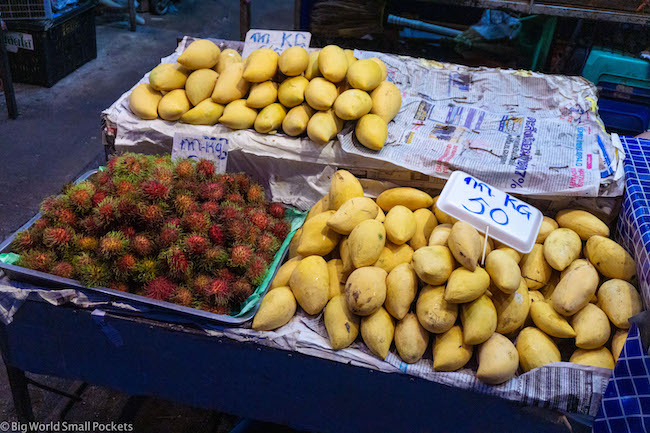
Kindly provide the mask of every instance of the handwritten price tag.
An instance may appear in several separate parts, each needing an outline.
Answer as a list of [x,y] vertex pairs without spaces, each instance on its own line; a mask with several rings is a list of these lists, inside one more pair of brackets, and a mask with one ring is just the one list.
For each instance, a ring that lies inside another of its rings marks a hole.
[[543,217],[540,211],[534,207],[462,171],[455,171],[451,175],[440,195],[436,204],[439,209],[455,218],[467,222],[480,231],[484,233],[488,231],[489,236],[523,253],[527,253],[531,251],[536,240]]
[[260,48],[269,48],[274,50],[279,53],[292,46],[299,46],[305,49],[309,47],[311,36],[309,32],[270,30],[252,29],[247,32],[242,57],[246,57],[253,51]]
[[173,139],[172,155],[172,160],[177,159],[189,158],[196,159],[206,159],[211,161],[215,164],[216,172],[221,173],[226,171],[226,167],[228,152],[228,139],[199,135],[192,135],[180,133],[175,133]]

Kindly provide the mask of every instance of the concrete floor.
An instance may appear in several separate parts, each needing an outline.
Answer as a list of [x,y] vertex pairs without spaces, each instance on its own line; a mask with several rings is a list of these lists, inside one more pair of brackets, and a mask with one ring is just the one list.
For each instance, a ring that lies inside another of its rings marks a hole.
[[[105,16],[97,18],[97,57],[50,88],[16,84],[16,96],[20,114],[17,120],[7,120],[4,96],[0,94],[0,239],[4,239],[37,212],[41,201],[84,172],[103,163],[104,157],[100,129],[100,114],[145,73],[157,65],[160,59],[175,50],[177,38],[187,35],[239,40],[239,0],[182,0],[176,4],[177,11],[164,16],[142,15],[146,22],[134,33],[129,32],[125,21],[112,21]],[[234,417],[154,399],[136,399],[108,389],[90,386],[82,393],[83,401],[75,404],[63,415],[66,421],[113,421],[126,418],[132,421],[137,432],[227,432],[239,421]],[[291,29],[293,25],[293,0],[255,2],[252,11],[252,28]],[[36,419],[49,419],[62,398],[54,394],[30,387]],[[0,358],[0,420],[16,421],[4,367]],[[31,376],[44,383],[65,390],[71,386],[70,382],[54,378]],[[277,431],[292,431],[280,427]]]

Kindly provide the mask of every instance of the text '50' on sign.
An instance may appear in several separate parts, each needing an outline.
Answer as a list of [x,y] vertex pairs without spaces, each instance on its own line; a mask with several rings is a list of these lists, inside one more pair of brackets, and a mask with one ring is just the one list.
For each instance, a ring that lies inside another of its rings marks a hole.
[[241,58],[245,58],[253,51],[260,48],[269,48],[279,53],[292,46],[299,46],[307,49],[310,43],[311,35],[309,32],[290,31],[252,29],[247,32],[244,47]]
[[228,146],[229,142],[227,138],[179,133],[175,133],[173,139],[173,144],[171,156],[172,160],[185,158],[194,159],[205,159],[213,162],[217,173],[221,173],[226,171],[227,158],[228,154]]
[[542,222],[543,216],[538,209],[462,171],[454,171],[442,191],[436,204],[439,209],[455,218],[467,222],[484,234],[489,227],[489,236],[523,253],[527,253],[531,251],[534,245]]

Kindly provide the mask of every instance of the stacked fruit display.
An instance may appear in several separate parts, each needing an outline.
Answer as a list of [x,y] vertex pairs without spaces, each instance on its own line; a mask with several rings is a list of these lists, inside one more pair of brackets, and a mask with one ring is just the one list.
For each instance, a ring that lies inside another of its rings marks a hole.
[[[513,377],[519,368],[524,372],[560,360],[612,369],[627,335],[628,318],[640,312],[642,307],[640,295],[632,284],[636,277],[634,260],[620,245],[609,238],[609,227],[592,214],[581,210],[563,210],[553,219],[545,216],[534,249],[526,255],[485,238],[468,223],[456,220],[438,209],[436,199],[415,188],[395,188],[384,191],[375,201],[366,197],[359,181],[347,171],[338,171],[331,180],[330,192],[312,208],[304,225],[292,240],[291,257],[279,270],[253,322],[254,330],[273,330],[288,323],[299,305],[309,315],[323,314],[324,323],[333,349],[343,349],[355,341],[358,334],[373,353],[384,360],[393,342],[403,362],[416,363],[423,357],[433,333],[433,368],[437,371],[453,371],[464,367],[476,351],[479,379],[490,384],[502,383]],[[484,247],[486,251],[484,266],[481,262]]]
[[149,75],[149,83],[142,83],[133,90],[129,98],[130,110],[141,119],[160,119],[200,125],[213,125],[218,122],[233,129],[253,128],[259,133],[276,133],[281,129],[287,135],[298,136],[306,131],[310,139],[319,144],[326,144],[342,130],[344,121],[358,119],[355,130],[359,142],[370,149],[380,150],[387,139],[387,124],[395,117],[401,106],[401,92],[392,82],[386,81],[387,73],[385,64],[378,58],[357,60],[351,51],[332,45],[310,54],[303,48],[295,46],[287,49],[280,55],[267,48],[255,50],[244,60],[232,49],[221,50],[209,40],[198,40],[191,43],[180,56],[177,63],[165,63],[154,68]]
[[266,202],[264,189],[245,174],[216,174],[213,162],[185,160],[172,163],[171,158],[129,154],[109,160],[106,170],[98,172],[88,180],[65,188],[62,195],[46,198],[41,207],[41,216],[29,230],[18,233],[12,245],[14,251],[21,254],[17,265],[67,278],[78,279],[88,286],[102,286],[223,314],[239,311],[240,304],[250,296],[263,279],[290,227],[284,219],[285,209],[281,204]]

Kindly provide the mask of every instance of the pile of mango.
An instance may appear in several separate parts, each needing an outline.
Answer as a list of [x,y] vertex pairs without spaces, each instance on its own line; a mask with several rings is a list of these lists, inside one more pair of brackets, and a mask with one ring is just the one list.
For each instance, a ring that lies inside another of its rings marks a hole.
[[226,48],[223,52],[210,40],[196,40],[188,46],[175,63],[163,63],[149,73],[149,83],[141,83],[131,93],[129,99],[130,110],[137,116],[144,120],[158,119],[201,125],[213,125],[218,122],[232,129],[254,128],[257,132],[271,134],[281,131],[290,136],[298,136],[306,132],[310,139],[319,144],[325,144],[343,129],[344,121],[357,120],[355,134],[360,143],[373,150],[381,150],[387,138],[387,124],[395,117],[401,106],[401,92],[392,82],[386,81],[387,71],[385,64],[378,58],[357,60],[350,51],[332,44],[310,54],[302,47],[290,47],[279,55],[273,50],[265,48],[254,50],[245,60],[234,50]]
[[477,377],[485,383],[498,384],[510,380],[521,367],[522,373],[561,360],[612,369],[627,336],[630,317],[642,311],[641,297],[632,283],[636,281],[635,262],[625,249],[609,238],[609,226],[585,210],[569,209],[558,212],[554,219],[545,216],[532,252],[524,254],[484,236],[468,223],[454,219],[436,207],[437,198],[417,189],[401,187],[385,190],[374,200],[365,196],[361,183],[349,172],[340,169],[332,178],[329,193],[313,206],[304,224],[292,241],[289,260],[279,269],[253,321],[253,329],[271,331],[288,323],[299,306],[309,315],[322,315],[332,348],[336,350],[347,348],[359,335],[370,351],[383,360],[393,344],[405,363],[416,363],[424,356],[432,339],[433,370],[454,371],[465,367],[476,353]]

